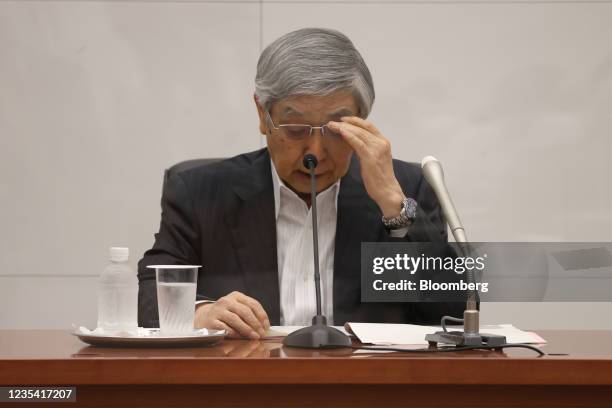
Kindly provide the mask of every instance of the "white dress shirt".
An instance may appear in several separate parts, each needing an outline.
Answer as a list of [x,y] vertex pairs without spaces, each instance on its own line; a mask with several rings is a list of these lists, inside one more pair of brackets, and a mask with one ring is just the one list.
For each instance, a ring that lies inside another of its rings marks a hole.
[[[275,205],[278,271],[280,295],[280,325],[291,325],[304,326],[309,325],[316,314],[316,298],[314,276],[312,221],[312,212],[305,202],[280,179],[271,159]],[[333,324],[333,274],[337,213],[337,202],[340,185],[340,179],[331,186],[317,194],[317,219],[319,246],[319,265],[321,281],[321,302],[322,312],[327,318],[328,324]]]
[[[280,298],[280,324],[290,326],[306,326],[312,324],[312,319],[316,314],[316,298],[314,276],[312,221],[312,212],[305,202],[280,179],[271,159],[275,207],[277,242],[277,255]],[[340,179],[331,186],[317,194],[317,218],[319,249],[319,261],[321,292],[321,309],[329,325],[333,325],[333,278],[337,213],[337,204],[340,187]],[[389,231],[392,237],[405,237],[409,227]]]

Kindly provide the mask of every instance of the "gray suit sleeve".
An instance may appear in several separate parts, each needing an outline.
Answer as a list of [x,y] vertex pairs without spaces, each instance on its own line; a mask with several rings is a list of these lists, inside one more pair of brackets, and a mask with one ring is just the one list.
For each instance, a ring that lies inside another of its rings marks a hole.
[[[413,242],[446,242],[448,239],[446,222],[443,216],[441,208],[433,191],[422,175],[418,181],[418,185],[416,189],[402,183],[404,178],[400,173],[398,178],[406,195],[417,202],[417,211],[415,221],[407,229],[405,235],[399,237],[394,234],[388,233],[388,239],[392,242],[400,242],[404,241]],[[410,194],[411,190],[414,193]]]

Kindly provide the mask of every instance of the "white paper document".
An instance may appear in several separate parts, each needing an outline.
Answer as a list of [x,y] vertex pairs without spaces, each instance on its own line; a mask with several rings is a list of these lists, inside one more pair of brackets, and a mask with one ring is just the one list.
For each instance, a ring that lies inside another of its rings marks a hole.
[[[440,326],[425,326],[406,324],[364,323],[347,323],[346,325],[355,336],[363,343],[369,343],[379,345],[426,345],[429,343],[425,339],[425,335],[442,330]],[[547,342],[535,333],[523,331],[510,324],[502,324],[500,325],[484,325],[480,327],[480,332],[484,334],[506,335],[507,343],[523,343],[542,344]],[[446,326],[448,331],[461,330]]]

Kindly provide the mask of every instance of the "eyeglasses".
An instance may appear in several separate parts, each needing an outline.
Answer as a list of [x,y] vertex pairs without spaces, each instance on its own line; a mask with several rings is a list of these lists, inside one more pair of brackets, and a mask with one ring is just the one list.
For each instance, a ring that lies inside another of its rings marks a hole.
[[332,131],[327,125],[319,126],[313,126],[305,124],[283,124],[276,126],[272,120],[270,113],[266,111],[268,119],[275,130],[280,130],[289,140],[299,141],[310,137],[314,129],[319,129],[324,137],[325,136],[335,138],[339,138],[341,137],[340,133]]

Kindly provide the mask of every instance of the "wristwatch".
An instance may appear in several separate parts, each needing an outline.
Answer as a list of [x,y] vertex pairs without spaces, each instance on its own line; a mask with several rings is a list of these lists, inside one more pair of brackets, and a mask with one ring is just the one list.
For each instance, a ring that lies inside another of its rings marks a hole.
[[411,198],[404,198],[401,204],[401,208],[400,215],[396,217],[391,218],[387,218],[382,215],[382,221],[386,228],[393,230],[403,228],[408,226],[412,224],[416,217],[417,202]]

